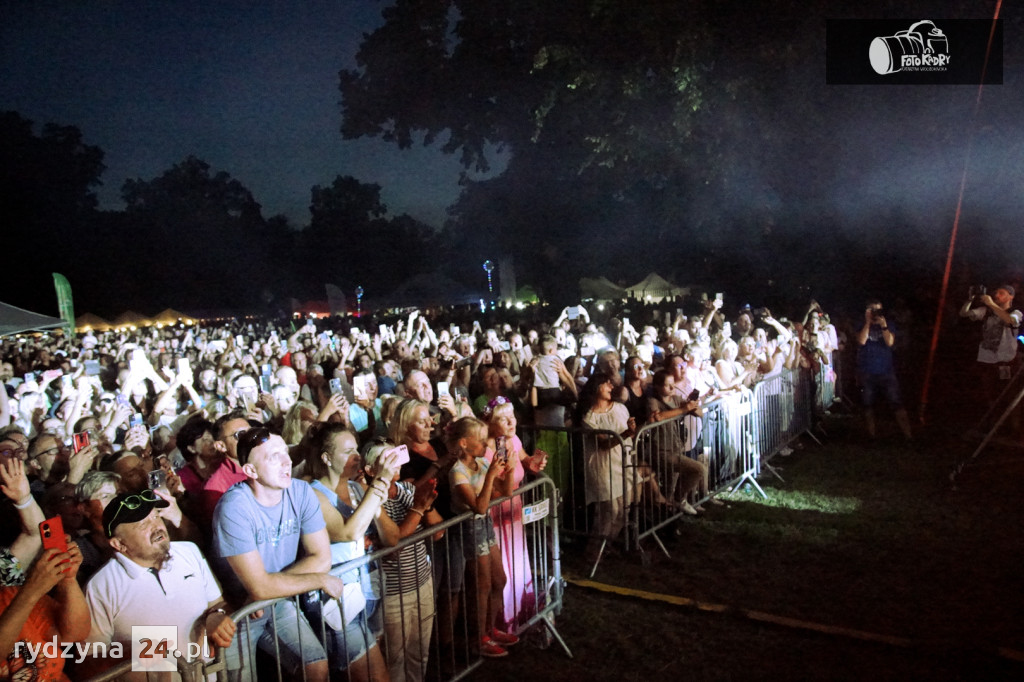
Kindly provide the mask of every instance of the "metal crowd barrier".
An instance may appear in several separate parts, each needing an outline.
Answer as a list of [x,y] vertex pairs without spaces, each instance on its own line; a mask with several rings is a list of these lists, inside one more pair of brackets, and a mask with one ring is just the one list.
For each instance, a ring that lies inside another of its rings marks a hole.
[[[729,393],[703,406],[702,418],[687,415],[640,427],[632,440],[625,440],[610,432],[594,431],[584,427],[560,429],[519,425],[523,443],[533,443],[550,454],[546,471],[558,486],[564,509],[562,514],[563,532],[582,534],[601,542],[589,574],[593,577],[607,543],[616,537],[624,522],[622,541],[626,552],[641,549],[640,541],[650,537],[668,554],[657,532],[685,515],[679,507],[684,498],[691,504],[700,504],[714,494],[738,489],[747,483],[764,497],[768,497],[756,480],[765,469],[782,480],[770,461],[804,433],[812,436],[814,410],[821,405],[815,385],[825,388],[823,395],[834,396],[834,378],[820,377],[813,383],[810,371],[785,370],[780,374],[761,381],[750,390]],[[594,467],[594,453],[614,451],[615,446],[621,448],[621,466]],[[592,492],[606,484],[621,499],[604,510]],[[702,470],[694,493],[690,491],[697,470]],[[615,485],[621,470],[621,488]],[[615,522],[608,526],[609,514]]]
[[[477,545],[478,516],[467,513],[422,530],[390,547],[333,567],[331,573],[340,576],[357,571],[361,578],[373,569],[381,580],[380,595],[388,595],[387,562],[394,562],[400,573],[408,557],[427,556],[429,569],[424,584],[405,590],[396,587],[397,598],[382,597],[369,621],[364,611],[349,621],[345,615],[345,598],[327,599],[318,592],[252,603],[235,612],[238,663],[228,664],[226,650],[218,650],[212,661],[189,663],[176,659],[182,681],[204,680],[215,674],[217,680],[307,680],[305,667],[290,671],[281,664],[282,637],[297,640],[300,661],[318,647],[327,652],[332,679],[343,673],[350,680],[369,680],[370,654],[357,656],[351,662],[335,654],[353,650],[351,636],[361,637],[379,648],[393,680],[458,680],[483,664],[471,615],[479,605],[468,580],[459,591],[460,576],[438,570],[458,565],[464,543]],[[556,640],[571,658],[571,652],[555,627],[555,618],[562,610],[564,584],[561,576],[557,492],[550,478],[543,476],[517,489],[512,497],[494,500],[484,523],[493,525],[498,538],[506,576],[503,618],[506,630],[544,648]],[[132,670],[128,660],[89,682],[113,681]],[[251,630],[269,623],[262,646],[250,641]],[[331,625],[331,603],[337,604],[334,623],[341,625],[337,618],[345,618],[346,625],[337,631]],[[411,670],[401,654],[421,659]],[[299,630],[315,634],[315,641],[306,640],[307,652]],[[353,611],[362,605],[362,596],[356,596]],[[147,679],[170,679],[154,672]],[[444,540],[435,540],[434,535],[443,530]],[[302,619],[290,618],[297,612],[304,614]]]
[[815,376],[815,405],[819,414],[822,414],[830,409],[837,398],[837,376],[833,367],[822,362]]
[[624,439],[616,432],[579,427],[573,428],[539,426],[519,424],[517,431],[527,449],[541,449],[548,453],[547,465],[544,471],[556,486],[562,532],[591,539],[587,546],[588,558],[593,564],[589,575],[594,576],[597,567],[611,544],[620,543],[623,551],[630,551],[636,542],[631,542],[628,511],[633,502],[631,495],[636,488],[634,484],[633,439]]

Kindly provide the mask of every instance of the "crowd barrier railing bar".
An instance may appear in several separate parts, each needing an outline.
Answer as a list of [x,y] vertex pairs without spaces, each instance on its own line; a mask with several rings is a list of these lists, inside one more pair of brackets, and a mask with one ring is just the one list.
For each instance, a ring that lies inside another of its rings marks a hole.
[[[373,566],[381,582],[381,595],[388,595],[389,570],[385,570],[385,562],[415,561],[420,547],[425,548],[431,568],[426,584],[430,594],[409,596],[404,590],[395,602],[405,618],[397,618],[397,631],[385,626],[378,641],[382,652],[400,650],[410,655],[409,646],[422,646],[413,670],[402,661],[403,670],[391,678],[456,680],[466,676],[482,664],[469,614],[478,606],[467,582],[461,592],[457,588],[458,576],[439,574],[438,567],[459,564],[450,560],[466,546],[488,541],[476,533],[483,523],[493,525],[506,562],[506,597],[511,589],[513,600],[504,599],[504,619],[513,635],[530,633],[545,645],[556,640],[571,658],[571,651],[555,627],[555,617],[562,612],[564,586],[560,561],[558,504],[556,490],[549,477],[541,476],[517,489],[511,497],[493,500],[487,517],[465,513],[403,539],[398,544],[333,567],[331,573],[340,576],[357,571],[362,578]],[[344,618],[347,595],[325,600],[317,593],[249,603],[231,615],[237,626],[240,669],[230,670],[225,650],[218,650],[213,661],[196,664],[190,672],[197,680],[216,673],[218,680],[278,680],[305,679],[305,670],[287,671],[281,665],[281,637],[290,633],[279,631],[281,613],[294,609],[309,614],[307,598],[327,609],[332,601]],[[329,654],[349,651],[350,626],[335,630],[328,623],[329,617],[314,617],[306,617],[321,647],[329,652],[328,661],[334,676],[344,666],[348,679],[367,679],[369,659],[364,655],[351,662]],[[249,636],[253,615],[262,610],[269,621],[273,648],[269,661]],[[372,622],[360,622],[358,636],[376,639],[377,628]],[[376,605],[385,623],[389,620],[388,602],[384,598]],[[303,639],[296,637],[301,658]],[[362,597],[357,597],[354,609],[362,605]],[[303,625],[295,621],[296,636]],[[434,537],[444,530],[444,540]]]

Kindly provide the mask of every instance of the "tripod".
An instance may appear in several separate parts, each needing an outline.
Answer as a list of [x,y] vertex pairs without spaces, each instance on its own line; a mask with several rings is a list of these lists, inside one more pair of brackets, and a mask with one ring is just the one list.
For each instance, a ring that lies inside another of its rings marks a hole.
[[995,413],[999,405],[1006,396],[1015,395],[1008,405],[971,455],[958,463],[949,476],[951,483],[955,490],[956,484],[956,478],[964,469],[970,463],[977,459],[981,453],[994,438],[996,433],[1024,398],[1024,381],[1014,395],[1011,390],[1024,375],[1024,366],[1023,364],[982,417],[976,430],[971,432],[980,432],[991,415]]

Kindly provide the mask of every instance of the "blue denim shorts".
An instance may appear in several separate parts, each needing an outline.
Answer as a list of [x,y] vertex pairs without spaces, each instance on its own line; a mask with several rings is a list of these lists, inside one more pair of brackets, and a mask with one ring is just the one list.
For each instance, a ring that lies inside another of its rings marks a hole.
[[318,637],[303,614],[297,608],[295,599],[283,599],[270,608],[266,609],[260,618],[247,618],[239,622],[238,631],[230,647],[224,652],[230,679],[256,680],[256,651],[257,647],[274,657],[279,650],[282,671],[288,674],[296,674],[302,666],[328,658]]
[[492,520],[488,514],[481,517],[475,517],[464,524],[463,549],[466,560],[489,555],[492,547],[496,547],[498,543]]

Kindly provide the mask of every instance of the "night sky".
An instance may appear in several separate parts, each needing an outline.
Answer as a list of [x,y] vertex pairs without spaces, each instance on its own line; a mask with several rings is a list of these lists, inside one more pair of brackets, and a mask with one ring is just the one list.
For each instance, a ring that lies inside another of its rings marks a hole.
[[[443,225],[446,208],[458,198],[459,158],[419,144],[405,151],[376,139],[342,140],[338,70],[352,68],[362,35],[380,25],[383,3],[374,0],[138,3],[108,0],[104,2],[4,2],[0,41],[0,109],[16,111],[40,125],[50,122],[79,127],[86,142],[104,150],[107,169],[98,192],[101,208],[119,209],[121,184],[128,178],[153,179],[191,154],[208,162],[214,172],[225,171],[252,191],[266,218],[283,212],[296,228],[307,224],[310,187],[330,184],[336,175],[352,175],[362,182],[379,184],[390,215],[408,214],[436,227]],[[746,122],[742,96],[725,106],[737,148],[747,150],[754,162],[731,169],[735,182],[721,195],[701,197],[692,206],[693,215],[718,212],[723,204],[735,211],[777,210],[776,188],[784,182],[813,188],[813,195],[801,197],[800,213],[822,217],[823,229],[844,226],[860,231],[890,229],[887,216],[896,216],[934,234],[937,244],[948,240],[970,131],[976,131],[964,207],[963,239],[969,243],[975,225],[1001,236],[992,249],[1002,252],[1024,246],[1022,229],[1024,156],[1019,123],[1024,94],[1019,85],[1021,12],[1005,7],[1005,84],[986,87],[980,117],[972,121],[976,86],[829,86],[824,83],[824,59],[810,66],[822,74],[813,92],[780,73],[771,88],[793,88],[793,96],[822,103],[822,117],[808,123],[833,128],[828,150],[806,148],[798,120]],[[793,139],[775,146],[788,152],[768,161],[756,158],[765,137],[775,132]],[[973,18],[991,18],[992,3],[980,3]],[[495,173],[504,169],[503,159],[492,159]]]
[[437,227],[443,223],[446,207],[458,197],[459,161],[422,145],[403,151],[377,140],[342,141],[339,130],[341,118],[337,71],[355,66],[354,57],[363,33],[380,25],[382,2],[341,0],[323,2],[239,1],[146,3],[105,0],[101,2],[3,2],[0,43],[0,109],[16,111],[39,126],[49,122],[79,127],[85,141],[105,151],[103,185],[97,191],[101,208],[121,209],[120,188],[127,178],[150,180],[191,154],[210,163],[214,172],[226,171],[252,191],[267,217],[283,212],[296,227],[307,224],[310,187],[330,184],[336,175],[351,175],[363,182],[379,184],[390,215],[409,214]]

